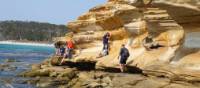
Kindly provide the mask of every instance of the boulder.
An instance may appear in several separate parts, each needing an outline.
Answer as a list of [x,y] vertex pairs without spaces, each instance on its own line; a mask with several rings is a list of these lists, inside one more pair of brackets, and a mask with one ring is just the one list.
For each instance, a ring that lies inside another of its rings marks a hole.
[[39,76],[44,77],[42,76],[46,77],[44,76],[48,77],[50,72],[51,71],[44,69],[40,69],[42,70],[32,70],[24,72],[20,74],[19,75],[23,77],[36,77],[38,76],[41,77]]
[[51,60],[51,65],[56,66],[60,65],[61,61],[63,58],[64,57],[57,56],[53,56],[49,59]]
[[36,70],[41,69],[41,64],[32,64],[31,67],[32,70]]

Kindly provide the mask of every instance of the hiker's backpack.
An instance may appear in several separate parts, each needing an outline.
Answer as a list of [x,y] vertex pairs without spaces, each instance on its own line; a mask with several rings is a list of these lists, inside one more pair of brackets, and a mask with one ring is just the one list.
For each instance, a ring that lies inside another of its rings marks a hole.
[[125,48],[123,54],[125,57],[129,57],[130,55],[128,49]]

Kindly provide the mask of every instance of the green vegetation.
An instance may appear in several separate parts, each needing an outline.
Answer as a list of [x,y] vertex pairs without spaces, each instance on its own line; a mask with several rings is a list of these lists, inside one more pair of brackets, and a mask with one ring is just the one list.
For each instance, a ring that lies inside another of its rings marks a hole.
[[65,35],[67,33],[67,29],[65,25],[58,25],[46,23],[33,22],[19,21],[1,21],[0,24],[0,40],[20,40],[37,41],[52,41],[53,37],[57,37]]

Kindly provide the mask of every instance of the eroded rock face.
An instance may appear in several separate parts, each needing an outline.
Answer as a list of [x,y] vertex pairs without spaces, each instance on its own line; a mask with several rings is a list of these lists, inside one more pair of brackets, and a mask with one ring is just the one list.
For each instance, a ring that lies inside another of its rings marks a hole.
[[[199,66],[197,62],[189,60],[193,60],[189,58],[194,58],[198,57],[198,53],[196,51],[195,54],[187,53],[187,55],[184,55],[184,51],[181,50],[185,48],[183,45],[185,37],[185,31],[179,23],[194,22],[198,22],[198,15],[193,16],[196,19],[190,19],[189,15],[194,15],[193,12],[198,12],[197,8],[195,11],[186,10],[186,13],[173,11],[173,10],[182,11],[187,7],[179,6],[172,4],[170,0],[163,2],[159,2],[157,0],[151,5],[154,7],[139,7],[135,4],[135,0],[109,0],[106,4],[92,8],[86,13],[78,18],[76,21],[70,22],[66,25],[73,31],[71,38],[75,41],[76,47],[76,52],[77,52],[72,60],[67,60],[67,61],[76,63],[83,62],[96,62],[96,69],[104,69],[119,68],[119,59],[116,57],[118,56],[121,44],[126,44],[126,46],[129,50],[131,54],[127,62],[127,65],[133,67],[137,67],[143,70],[146,74],[150,75],[161,76],[159,75],[163,70],[170,76],[165,76],[173,79],[174,75],[172,77],[170,72],[166,72],[170,70],[175,71],[175,74],[178,75],[184,71],[191,70],[185,68],[191,68]],[[110,50],[109,55],[104,57],[99,57],[99,53],[102,51],[103,45],[101,40],[103,36],[107,32],[111,32]],[[153,37],[153,41],[161,46],[155,48],[151,50],[147,50],[144,46],[143,42],[145,38],[150,35]],[[182,80],[182,78],[188,79],[186,75],[189,73],[184,73],[184,76],[180,76]],[[197,75],[192,70],[190,76]],[[173,9],[178,6],[178,9]],[[162,65],[165,63],[166,67]],[[154,70],[155,72],[151,74]],[[187,2],[190,3],[190,1]],[[195,66],[192,65],[195,64]]]
[[127,19],[127,17],[136,18],[137,18],[142,15],[137,11],[138,9],[130,5],[124,4],[111,4],[107,3],[107,4],[95,7],[92,9],[87,13],[79,17],[76,21],[72,22],[69,22],[67,26],[71,29],[76,32],[79,31],[96,31],[111,30],[119,28],[123,26],[123,24],[128,22],[132,20],[131,19]]
[[175,20],[179,23],[183,24],[186,23],[194,23],[198,22],[199,24],[200,20],[199,22],[200,17],[199,12],[200,14],[200,1],[198,0],[155,0],[155,4],[154,2],[153,6],[159,7],[168,11],[168,12],[172,17]]
[[[97,68],[104,68],[109,67],[118,68],[118,58],[117,58],[120,48],[121,44],[126,44],[131,53],[131,55],[128,61],[128,65],[133,66],[137,65],[140,69],[156,61],[166,62],[169,63],[174,58],[176,53],[182,45],[184,41],[184,31],[182,27],[173,20],[171,16],[167,12],[166,10],[158,8],[149,8],[135,7],[134,4],[129,4],[136,2],[133,0],[109,0],[106,4],[92,8],[85,14],[79,17],[76,21],[67,23],[67,25],[74,33],[72,38],[76,43],[76,45],[82,50],[77,55],[72,61],[76,62],[85,61],[93,61],[97,62]],[[97,58],[102,49],[102,45],[101,41],[103,36],[107,32],[111,33],[110,51],[109,55],[101,58]],[[153,40],[157,43],[163,47],[155,49],[156,50],[147,51],[143,46],[143,40],[149,35],[153,36]]]
[[[37,77],[36,79],[26,83],[35,85],[38,87],[52,87],[52,86],[60,88],[198,88],[200,79],[199,65],[200,59],[198,59],[200,55],[199,49],[194,49],[188,48],[183,45],[185,41],[185,31],[182,26],[177,23],[183,22],[180,18],[176,18],[176,13],[183,13],[181,12],[174,12],[172,7],[170,13],[163,4],[158,3],[156,6],[160,7],[148,7],[144,8],[135,6],[134,1],[136,0],[109,0],[106,4],[92,8],[85,14],[79,17],[76,21],[68,23],[68,27],[73,31],[60,38],[57,39],[65,42],[67,38],[71,38],[76,44],[74,59],[67,59],[63,65],[64,66],[58,66],[62,57],[53,57],[39,64],[32,65],[32,70],[22,73],[21,76],[28,77]],[[142,73],[145,75],[137,74],[132,74],[120,73],[118,56],[120,48],[122,44],[126,44],[126,46],[130,52],[130,56],[127,62],[127,67],[129,72]],[[103,49],[102,38],[106,32],[111,32],[110,50],[109,55],[103,57],[99,57],[99,54]],[[144,47],[143,42],[148,35],[152,36],[154,41],[161,46],[150,50],[148,50]],[[183,21],[186,22],[195,22],[190,20]],[[48,77],[48,79],[44,78],[42,77]]]
[[152,0],[110,0],[107,2],[114,3],[119,3],[124,4],[128,4],[141,7],[142,6],[148,5],[152,3],[154,1]]

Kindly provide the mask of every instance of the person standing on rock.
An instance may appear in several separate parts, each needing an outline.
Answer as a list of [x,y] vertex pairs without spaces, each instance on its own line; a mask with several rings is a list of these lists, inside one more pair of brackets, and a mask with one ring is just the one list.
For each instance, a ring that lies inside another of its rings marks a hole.
[[124,72],[126,64],[126,62],[128,58],[130,55],[129,51],[125,46],[123,43],[118,57],[119,58],[120,68],[121,72]]
[[70,39],[66,42],[67,46],[67,57],[70,59],[72,59],[73,54],[74,44],[72,40],[73,39]]
[[103,51],[105,54],[106,55],[110,54],[109,53],[108,50],[109,52],[109,40],[111,35],[108,31],[103,37]]

